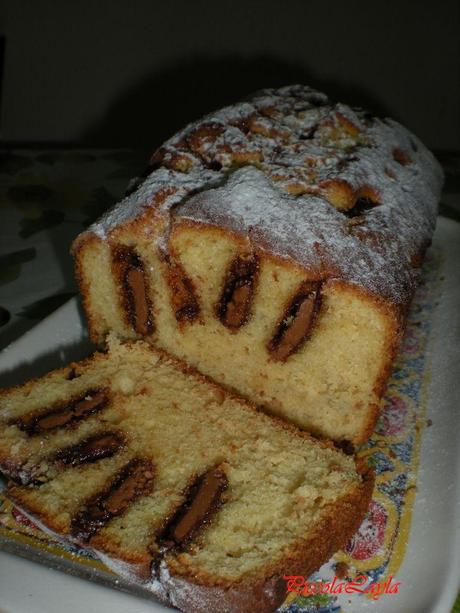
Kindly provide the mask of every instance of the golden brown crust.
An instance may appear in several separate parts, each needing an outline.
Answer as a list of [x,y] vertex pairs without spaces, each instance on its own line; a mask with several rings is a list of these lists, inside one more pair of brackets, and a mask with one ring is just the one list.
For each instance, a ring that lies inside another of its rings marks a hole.
[[87,232],[78,236],[75,240],[71,248],[71,253],[74,259],[74,268],[76,281],[80,292],[82,302],[88,330],[91,341],[97,345],[103,344],[103,336],[97,326],[91,306],[90,300],[89,283],[84,273],[83,261],[84,250],[90,248],[92,244],[99,242],[100,240],[96,235]]

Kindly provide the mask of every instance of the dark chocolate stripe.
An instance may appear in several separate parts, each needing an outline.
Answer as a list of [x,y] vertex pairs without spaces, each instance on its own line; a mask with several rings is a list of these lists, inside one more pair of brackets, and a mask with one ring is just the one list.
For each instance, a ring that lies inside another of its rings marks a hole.
[[83,440],[76,444],[65,448],[55,453],[51,460],[61,464],[73,466],[92,462],[115,455],[125,444],[125,437],[120,431],[108,431],[107,432],[99,433]]
[[222,323],[232,331],[236,331],[247,322],[249,317],[252,303],[254,286],[258,269],[258,258],[253,254],[243,254],[236,257],[232,262],[226,276],[222,293],[216,309],[218,317]]
[[321,294],[320,290],[321,286],[321,282],[304,282],[291,301],[278,325],[274,335],[267,345],[272,358],[278,361],[284,361],[301,347],[311,335],[314,326],[321,306]]
[[144,336],[151,334],[154,329],[151,300],[150,301],[148,281],[146,277],[143,263],[140,257],[133,248],[125,246],[117,246],[113,251],[113,260],[119,283],[123,308],[128,322],[137,334]]
[[104,490],[89,499],[73,518],[71,524],[71,532],[73,537],[86,541],[113,518],[122,515],[134,501],[153,492],[155,468],[152,462],[146,459],[136,458],[126,464]]
[[29,462],[19,462],[5,469],[0,464],[0,470],[8,474],[9,478],[23,485],[30,485],[39,486],[56,477],[58,471],[69,466],[77,466],[113,456],[123,447],[126,441],[122,432],[116,431],[106,431],[82,440],[76,444],[62,449],[33,464]]
[[224,471],[217,469],[213,469],[198,477],[185,494],[185,501],[174,514],[168,522],[159,539],[166,546],[172,547],[186,545],[210,521],[212,516],[222,503],[222,495],[228,486],[228,481]]
[[186,274],[182,266],[176,262],[168,261],[167,278],[168,284],[170,288],[171,301],[176,320],[180,323],[188,321],[193,321],[197,319],[200,312],[200,308],[193,282]]
[[83,394],[64,403],[60,403],[47,410],[28,414],[10,422],[11,425],[15,425],[30,435],[46,432],[57,428],[64,427],[84,419],[93,414],[103,409],[109,403],[109,391],[105,388],[88,390]]

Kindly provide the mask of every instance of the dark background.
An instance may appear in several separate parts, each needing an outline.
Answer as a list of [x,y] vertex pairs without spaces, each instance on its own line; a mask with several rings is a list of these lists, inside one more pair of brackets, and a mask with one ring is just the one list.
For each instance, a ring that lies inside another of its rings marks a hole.
[[48,142],[135,147],[150,150],[188,121],[264,86],[303,82],[323,89],[343,101],[356,103],[397,118],[436,150],[460,150],[460,4],[459,0],[423,1],[337,1],[280,0],[217,2],[198,0],[160,2],[153,0],[122,1],[10,0],[0,8],[0,31],[5,35],[1,99],[1,136],[7,142]]

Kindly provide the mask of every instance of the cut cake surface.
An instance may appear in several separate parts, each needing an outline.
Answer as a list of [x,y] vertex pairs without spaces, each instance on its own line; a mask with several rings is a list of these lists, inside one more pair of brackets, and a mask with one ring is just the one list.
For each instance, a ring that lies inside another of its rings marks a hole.
[[4,392],[0,395],[0,469],[10,480],[6,494],[47,530],[92,550],[119,573],[148,585],[160,600],[188,612],[222,611],[229,612],[272,611],[284,598],[283,574],[310,574],[347,542],[362,520],[371,497],[373,475],[356,465],[354,458],[256,410],[252,404],[235,397],[181,363],[141,341],[121,343],[112,338],[109,351]]

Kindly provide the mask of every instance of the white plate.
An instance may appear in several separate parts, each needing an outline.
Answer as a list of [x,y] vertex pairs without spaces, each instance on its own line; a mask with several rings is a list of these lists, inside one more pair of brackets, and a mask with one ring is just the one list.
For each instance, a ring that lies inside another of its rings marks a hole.
[[[460,371],[460,225],[440,217],[434,240],[444,255],[443,268],[443,290],[439,306],[436,310],[428,350],[431,354],[432,375],[429,389],[428,414],[434,424],[424,432],[420,464],[410,537],[405,558],[397,577],[401,584],[400,594],[383,598],[377,602],[363,600],[357,604],[357,608],[375,613],[449,613],[458,592],[460,581],[460,411],[458,396]],[[4,552],[0,552],[0,613],[148,613],[166,611],[164,607],[150,601],[129,595],[56,571]],[[0,384],[7,385],[19,382],[31,376],[36,376],[88,353],[89,347],[77,302],[72,300],[3,351],[0,357]],[[357,613],[346,609],[343,613]]]

